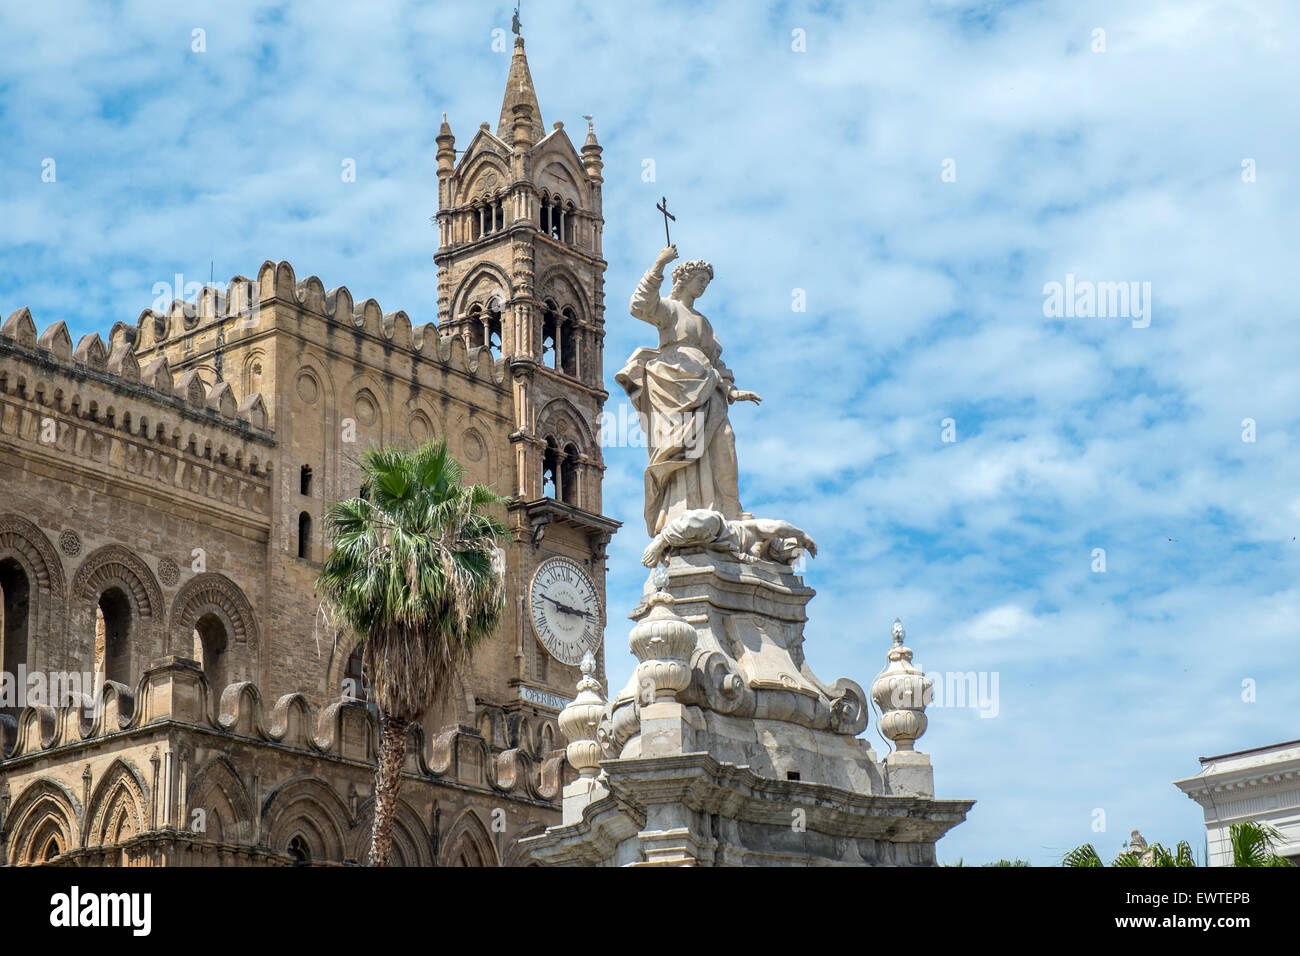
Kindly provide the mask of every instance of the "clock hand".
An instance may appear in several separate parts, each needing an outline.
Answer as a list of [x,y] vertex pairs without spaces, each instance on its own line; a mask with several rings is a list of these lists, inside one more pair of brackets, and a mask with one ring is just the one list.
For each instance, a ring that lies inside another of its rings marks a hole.
[[588,613],[568,606],[547,595],[543,595],[550,601],[563,613],[575,616],[586,617],[591,617]]

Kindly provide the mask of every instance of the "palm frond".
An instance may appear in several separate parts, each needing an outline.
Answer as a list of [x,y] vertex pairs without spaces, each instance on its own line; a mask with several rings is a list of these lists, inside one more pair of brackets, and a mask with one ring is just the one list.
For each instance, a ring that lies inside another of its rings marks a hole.
[[1062,859],[1062,866],[1073,867],[1100,867],[1105,866],[1092,844],[1084,844],[1069,851]]

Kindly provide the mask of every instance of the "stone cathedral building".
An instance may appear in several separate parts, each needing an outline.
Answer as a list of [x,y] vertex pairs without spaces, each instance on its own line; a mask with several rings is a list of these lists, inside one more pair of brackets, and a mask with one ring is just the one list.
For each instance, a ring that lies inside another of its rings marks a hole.
[[[0,862],[6,865],[269,865],[357,863],[368,848],[377,727],[353,648],[331,652],[333,635],[313,587],[325,549],[321,520],[332,501],[358,493],[356,457],[366,447],[444,436],[472,478],[506,494],[508,618],[449,700],[413,734],[394,837],[395,862],[407,865],[509,865],[526,861],[516,842],[559,822],[565,763],[555,718],[577,683],[583,651],[601,652],[606,545],[619,524],[601,514],[602,459],[596,425],[603,406],[602,150],[590,128],[579,150],[560,123],[544,127],[523,47],[517,37],[498,124],[483,123],[460,151],[444,116],[437,138],[437,324],[413,325],[408,315],[273,261],[197,298],[73,342],[63,321],[39,327],[25,307],[14,311],[0,329],[0,544],[0,658]],[[548,586],[585,598],[588,624],[573,634],[547,616]]]

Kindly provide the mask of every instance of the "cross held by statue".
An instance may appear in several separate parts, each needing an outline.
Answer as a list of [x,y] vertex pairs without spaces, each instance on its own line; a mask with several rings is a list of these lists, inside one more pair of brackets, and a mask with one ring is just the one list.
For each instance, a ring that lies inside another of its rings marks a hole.
[[666,197],[662,197],[661,204],[657,204],[655,208],[662,213],[664,217],[666,245],[671,246],[671,241],[669,233],[669,220],[676,221],[676,217],[669,213],[667,209],[667,202]]

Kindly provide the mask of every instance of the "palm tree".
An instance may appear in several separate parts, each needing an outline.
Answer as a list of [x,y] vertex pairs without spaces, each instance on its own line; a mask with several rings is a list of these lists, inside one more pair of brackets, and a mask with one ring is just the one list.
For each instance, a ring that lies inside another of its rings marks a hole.
[[1270,825],[1249,821],[1230,824],[1230,842],[1232,847],[1234,866],[1251,866],[1284,867],[1293,865],[1290,860],[1277,854],[1275,848],[1276,843],[1282,842],[1283,838],[1280,832]]
[[[1276,854],[1274,845],[1283,839],[1279,831],[1269,825],[1247,821],[1230,825],[1230,840],[1233,851],[1233,866],[1292,866],[1290,860]],[[1179,841],[1173,853],[1157,842],[1142,849],[1122,849],[1110,865],[1114,867],[1197,867],[1190,845],[1185,841]],[[1095,848],[1090,844],[1084,844],[1069,851],[1062,860],[1062,865],[1069,867],[1101,867],[1105,866]]]
[[381,732],[369,866],[388,866],[391,846],[391,831],[401,780],[408,728],[449,691],[453,674],[464,665],[477,645],[495,631],[504,609],[503,570],[497,558],[497,542],[507,534],[503,525],[484,510],[504,499],[482,485],[462,485],[463,468],[448,452],[443,440],[408,449],[388,448],[364,452],[360,464],[363,487],[360,497],[336,502],[325,517],[325,529],[332,546],[316,582],[328,612],[339,628],[334,648],[347,631],[363,644],[362,663],[379,716]]

